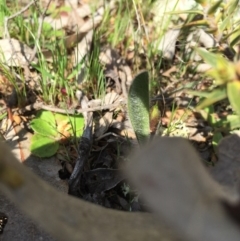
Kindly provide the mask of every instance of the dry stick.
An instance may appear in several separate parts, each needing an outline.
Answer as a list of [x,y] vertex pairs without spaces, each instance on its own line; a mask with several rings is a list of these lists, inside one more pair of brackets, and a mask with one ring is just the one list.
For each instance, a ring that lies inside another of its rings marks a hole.
[[108,132],[99,137],[94,139],[96,141],[98,141],[104,138],[109,136],[113,136],[117,138],[124,140],[122,141],[127,141],[125,140],[127,139],[113,132]]
[[19,11],[16,13],[8,17],[5,17],[4,22],[4,37],[10,39],[10,35],[8,29],[8,21],[18,16],[28,10],[32,4],[33,5],[35,2],[35,0],[32,0],[32,1]]
[[[179,239],[170,238],[172,233],[162,226],[151,214],[143,213],[130,213],[117,211],[104,208],[67,195],[58,191],[54,188],[42,180],[22,164],[21,165],[6,146],[0,141],[0,188],[1,192],[44,229],[59,241],[84,241],[88,240],[93,241],[103,240],[120,241],[144,241],[148,240],[155,241],[179,241]],[[33,209],[28,207],[35,207]]]
[[[83,170],[88,159],[92,144],[91,140],[88,138],[82,136],[80,139],[79,144],[78,157],[75,164],[74,169],[69,179],[69,185],[68,194],[78,197],[81,197],[82,195],[80,189],[81,178],[83,171]],[[86,129],[84,130],[89,133],[90,133],[90,131]],[[91,127],[88,128],[92,129]]]
[[[120,107],[121,107],[127,104],[126,103],[125,101],[120,101],[122,102],[110,104],[93,107],[77,109],[78,110],[72,109],[74,110],[67,110],[43,104],[44,103],[35,103],[27,106],[21,109],[20,108],[20,113],[27,111],[42,110],[40,109],[58,113],[65,114],[73,115],[77,113],[91,112],[98,111]],[[0,109],[0,114],[3,114],[7,109],[7,107],[4,107]],[[18,107],[17,109],[13,109],[13,111],[18,111],[19,109]]]
[[22,111],[29,111],[38,110],[43,109],[41,110],[46,110],[58,113],[66,114],[70,114],[72,115],[78,113],[90,112],[95,111],[100,111],[102,110],[116,108],[127,104],[123,101],[120,101],[122,102],[111,104],[105,105],[93,107],[87,108],[83,108],[76,110],[75,109],[71,110],[66,110],[59,108],[51,106],[45,105],[42,103],[37,103],[30,105],[27,106],[22,109]]
[[[78,150],[78,157],[75,164],[74,169],[69,179],[69,188],[68,193],[71,195],[79,197],[82,196],[80,190],[81,177],[83,172],[84,167],[88,159],[89,154],[91,149],[93,136],[92,133],[93,117],[93,113],[91,112],[83,112],[83,114],[85,121],[85,126],[84,131],[79,143]],[[88,106],[88,100],[86,96],[82,96],[80,102],[81,100],[81,106],[86,107]]]
[[[40,22],[38,27],[37,36],[37,40],[39,41],[42,30],[44,19],[46,15],[46,13],[52,0],[49,0],[42,14],[41,15]],[[33,53],[32,53],[30,58],[29,59],[29,63],[32,62],[35,57],[35,56],[37,52],[38,44],[35,44],[33,51]],[[36,0],[34,2],[37,7],[37,5]]]

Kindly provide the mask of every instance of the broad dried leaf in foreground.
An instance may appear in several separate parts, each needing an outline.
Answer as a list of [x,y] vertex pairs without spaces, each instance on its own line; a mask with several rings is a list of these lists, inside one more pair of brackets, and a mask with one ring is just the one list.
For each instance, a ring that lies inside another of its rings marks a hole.
[[156,241],[181,241],[173,237],[173,231],[170,232],[167,228],[159,223],[151,214],[143,213],[131,213],[123,212],[107,209],[61,193],[35,175],[29,170],[17,161],[6,146],[0,141],[0,153],[4,153],[0,158],[0,191],[17,205],[23,211],[43,228],[59,241],[84,241],[89,240],[93,241],[97,240],[126,241],[143,241],[147,240]]
[[228,240],[235,241],[239,240],[240,230],[227,213],[222,204],[224,202],[231,204],[234,200],[225,193],[220,185],[213,180],[207,172],[201,162],[196,152],[187,140],[180,138],[161,137],[156,139],[140,150],[138,150],[131,160],[131,167],[129,172],[129,176],[134,182],[153,211],[155,211],[160,219],[164,221],[180,234],[185,240],[198,241],[206,240],[211,241],[224,241]]

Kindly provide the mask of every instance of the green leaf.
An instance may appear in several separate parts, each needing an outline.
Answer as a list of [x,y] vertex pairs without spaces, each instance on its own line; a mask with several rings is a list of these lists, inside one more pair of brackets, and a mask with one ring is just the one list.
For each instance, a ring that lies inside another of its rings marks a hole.
[[6,112],[0,115],[0,121],[6,117],[7,116],[7,112]]
[[142,71],[144,72],[139,73],[134,79],[130,88],[128,98],[128,106],[129,116],[134,130],[136,134],[138,140],[140,144],[142,144],[146,142],[149,138],[150,129],[149,112],[149,81],[148,72],[146,71]]
[[36,134],[32,136],[30,149],[32,154],[42,158],[46,157],[50,157],[54,155],[57,151],[59,147],[59,143],[55,141],[55,140],[39,134]]
[[228,98],[230,102],[230,103],[235,111],[236,111],[239,116],[240,116],[240,103],[239,99],[240,93],[240,82],[238,81],[234,81],[227,84],[227,90]]
[[240,39],[240,26],[238,26],[229,36],[230,45],[233,47],[234,46],[238,43],[239,43]]
[[50,111],[41,110],[37,113],[36,118],[37,119],[39,119],[44,120],[50,124],[51,126],[56,127],[56,124],[54,114]]
[[71,72],[71,74],[66,78],[69,80],[77,76],[78,76],[79,73],[83,65],[84,60],[83,58],[83,61],[81,61],[75,66]]
[[175,15],[177,14],[181,15],[179,14],[202,14],[202,11],[200,10],[195,9],[191,9],[191,10],[176,11],[173,11],[165,12],[165,14]]
[[209,52],[210,51],[204,50],[206,49],[197,48],[196,50],[200,56],[204,59],[206,63],[210,64],[212,67],[217,68],[217,55]]
[[227,95],[226,88],[218,88],[214,90],[213,91],[208,93],[208,95],[204,95],[205,99],[203,99],[203,101],[199,104],[198,105],[196,108],[198,110],[200,110],[215,103],[216,102],[227,98]]
[[201,112],[202,114],[205,113],[205,115],[203,115],[210,125],[213,126],[216,122],[216,117],[213,105],[208,105],[210,106],[205,107],[203,111]]
[[208,15],[212,15],[216,13],[221,4],[223,0],[218,0],[220,1],[216,1],[208,10],[207,13]]
[[214,132],[212,140],[212,143],[215,153],[217,153],[217,147],[220,141],[223,137],[221,133],[222,132]]
[[233,16],[233,15],[236,11],[238,14],[239,6],[238,8],[239,0],[231,0],[226,2],[228,3],[225,5],[225,9],[227,12],[227,16]]
[[159,109],[158,104],[156,104],[151,108],[150,113],[150,120],[157,119],[155,118],[159,118],[160,114],[160,110]]
[[44,22],[43,21],[42,31],[45,32],[53,31],[53,29],[50,23]]
[[208,98],[211,93],[212,92],[206,91],[197,91],[189,90],[185,90],[187,93],[192,95],[201,97],[206,98]]
[[69,119],[69,116],[63,114],[57,113],[55,113],[54,116],[55,122],[58,123],[62,121],[67,121],[65,120]]
[[55,154],[59,147],[59,140],[64,136],[68,137],[72,136],[79,137],[82,135],[84,127],[84,119],[82,115],[76,115],[72,116],[61,114],[54,114],[49,111],[40,111],[37,115],[36,119],[32,120],[30,124],[35,133],[32,138],[31,143],[31,150],[33,154],[42,157],[47,157],[51,156]]
[[222,33],[227,27],[228,29],[228,27],[230,23],[231,19],[229,16],[225,18],[222,22],[221,24],[220,22],[219,29]]
[[208,1],[206,0],[195,0],[195,2],[202,5],[202,6],[206,6],[208,3]]
[[198,20],[187,23],[182,26],[184,28],[190,27],[193,26],[193,27],[196,26],[194,27],[201,26],[209,26],[209,24],[207,20],[203,19],[204,20]]
[[69,127],[70,125],[69,133],[73,136],[74,136],[78,137],[82,135],[84,127],[84,120],[83,116],[78,114],[79,115],[75,115],[67,116],[69,115],[60,114],[56,113],[55,116],[56,123],[60,124],[62,122],[66,122],[70,124]]
[[53,126],[49,124],[50,123],[46,121],[41,119],[33,119],[30,123],[30,125],[34,132],[44,136],[47,136],[52,137],[57,136],[58,133],[55,127],[54,129]]
[[84,128],[84,119],[82,115],[73,115],[75,116],[70,116],[70,123],[72,127],[70,130],[71,135],[78,137],[80,137],[82,135]]
[[227,117],[227,122],[230,130],[234,130],[235,129],[240,128],[240,117],[237,115],[230,115],[228,116]]
[[223,118],[215,123],[214,126],[214,127],[223,129],[232,130],[239,128],[240,128],[240,117],[237,115],[228,115],[224,118]]
[[202,49],[199,48],[195,50],[199,53],[199,54],[205,61],[206,63],[210,64],[213,68],[207,71],[207,74],[215,79],[217,85],[220,85],[225,84],[228,82],[235,80],[236,77],[235,68],[234,64],[227,60],[225,58],[218,54],[214,54]]

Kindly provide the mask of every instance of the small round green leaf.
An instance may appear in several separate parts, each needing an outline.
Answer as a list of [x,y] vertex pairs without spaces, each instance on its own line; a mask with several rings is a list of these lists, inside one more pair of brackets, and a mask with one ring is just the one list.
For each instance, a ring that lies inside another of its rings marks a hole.
[[39,134],[36,134],[32,136],[30,150],[32,154],[42,158],[46,157],[50,157],[54,155],[57,151],[59,147],[59,143],[55,141],[55,140],[45,136],[43,136]]
[[44,120],[49,123],[52,127],[55,127],[56,126],[54,114],[51,111],[41,110],[37,113],[36,118],[37,119],[39,119]]
[[41,119],[35,119],[31,121],[30,125],[34,132],[40,134],[44,136],[48,136],[52,137],[57,136],[58,133],[57,132],[56,128],[52,128],[54,127],[46,121]]

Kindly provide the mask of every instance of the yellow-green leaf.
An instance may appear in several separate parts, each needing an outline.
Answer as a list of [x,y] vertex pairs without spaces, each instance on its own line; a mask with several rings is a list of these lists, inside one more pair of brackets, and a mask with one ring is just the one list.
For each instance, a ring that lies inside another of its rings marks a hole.
[[230,45],[233,46],[235,46],[238,42],[239,44],[240,36],[240,27],[238,26],[231,34],[229,37]]
[[211,93],[212,92],[206,91],[200,91],[186,90],[187,93],[191,95],[202,97],[208,98]]
[[160,112],[159,108],[157,104],[156,104],[151,108],[150,115],[150,120],[152,120],[160,117]]
[[217,153],[217,147],[220,141],[223,137],[221,133],[222,132],[214,132],[212,140],[212,143],[215,153]]
[[208,15],[212,15],[216,13],[222,2],[222,0],[220,0],[216,2],[208,9],[207,13]]
[[32,136],[31,140],[31,144],[30,149],[32,154],[42,158],[47,157],[53,156],[57,151],[59,147],[59,143],[53,139],[47,137],[39,134],[36,134]]
[[237,115],[228,115],[224,118],[223,118],[215,123],[214,126],[214,127],[223,129],[227,129],[229,132],[229,130],[233,130],[237,128],[240,128],[240,117]]
[[207,6],[208,2],[207,0],[195,0],[196,3],[200,4],[204,7],[205,6]]
[[196,50],[200,56],[204,59],[206,63],[210,64],[213,68],[217,68],[217,55],[209,52],[210,51],[204,50],[206,49],[197,48]]
[[199,110],[215,103],[218,101],[222,100],[228,97],[227,96],[226,88],[219,88],[217,89],[216,89],[211,92],[210,92],[208,96],[204,96],[207,97],[198,105],[196,109]]
[[238,81],[234,81],[227,84],[227,93],[230,103],[235,111],[236,111],[239,116],[240,114],[240,98],[239,100],[240,96],[240,82]]
[[31,128],[32,128],[35,133],[38,133],[43,136],[55,137],[57,135],[57,131],[55,127],[54,127],[45,120],[39,119],[33,119],[30,123]]
[[225,84],[230,81],[232,81],[236,78],[235,67],[233,63],[227,60],[222,56],[218,54],[214,54],[202,49],[197,49],[196,51],[198,52],[200,56],[204,59],[206,63],[210,64],[213,68],[207,71],[207,74],[215,79],[217,85],[220,85]]

